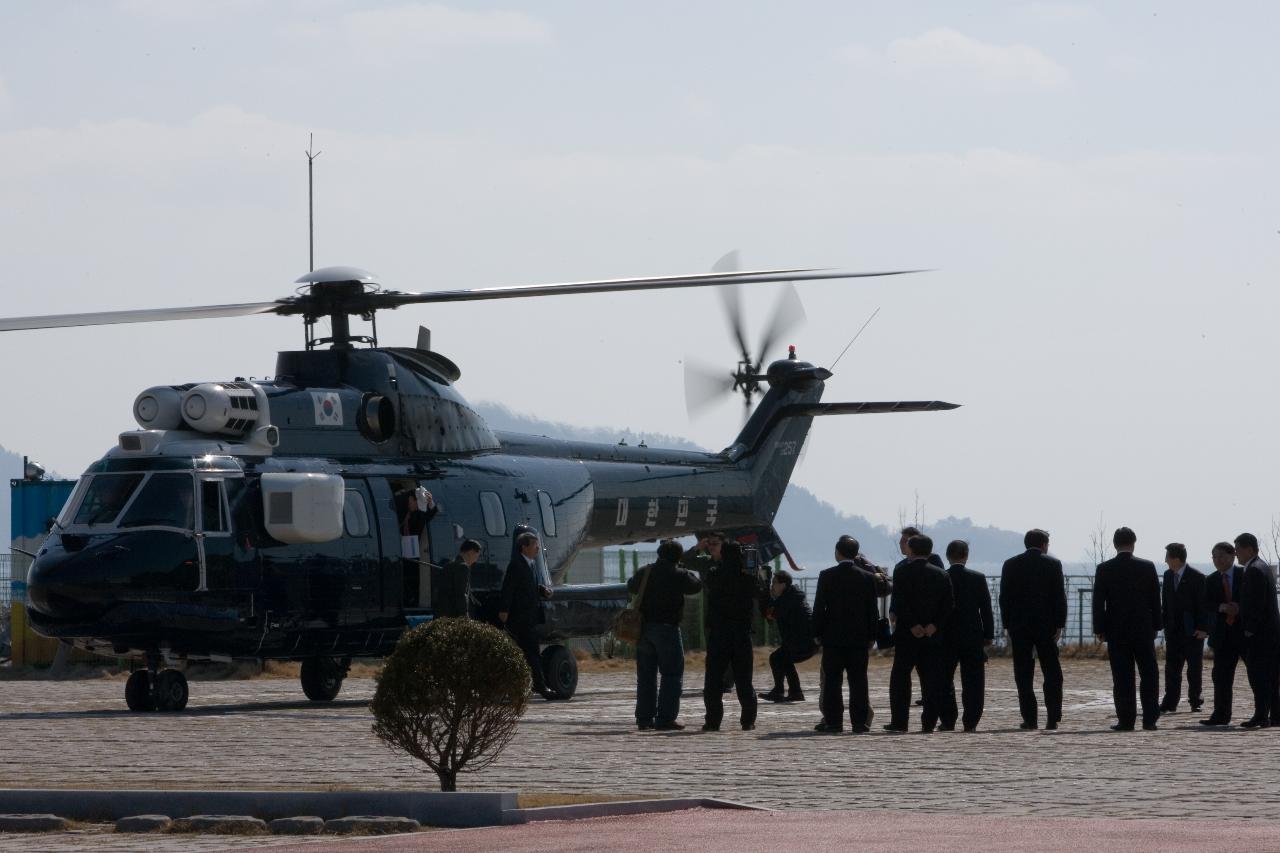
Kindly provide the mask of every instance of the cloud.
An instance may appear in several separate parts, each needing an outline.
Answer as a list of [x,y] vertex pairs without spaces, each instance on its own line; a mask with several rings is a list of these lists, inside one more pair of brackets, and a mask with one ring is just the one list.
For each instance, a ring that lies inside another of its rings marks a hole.
[[948,91],[995,94],[1058,91],[1070,89],[1071,77],[1067,69],[1033,47],[1023,44],[1001,45],[983,42],[952,29],[938,28],[914,37],[893,40],[883,51],[857,45],[846,48],[842,58],[856,67]]

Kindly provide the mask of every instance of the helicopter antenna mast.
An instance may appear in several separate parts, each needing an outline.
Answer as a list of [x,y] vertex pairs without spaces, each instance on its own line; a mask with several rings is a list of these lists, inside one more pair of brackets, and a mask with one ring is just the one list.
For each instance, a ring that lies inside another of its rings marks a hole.
[[308,203],[309,225],[309,270],[314,272],[314,223],[313,200],[313,161],[320,156],[321,152],[312,153],[313,143],[313,134],[309,134],[309,146],[305,153],[308,160]]

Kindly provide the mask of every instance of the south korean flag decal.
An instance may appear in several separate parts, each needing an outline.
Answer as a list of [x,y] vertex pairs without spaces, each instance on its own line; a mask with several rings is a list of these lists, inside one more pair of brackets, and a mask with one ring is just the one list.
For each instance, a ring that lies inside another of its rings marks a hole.
[[312,391],[311,395],[313,399],[315,416],[315,422],[317,426],[343,426],[343,415],[340,397],[337,392],[322,392]]

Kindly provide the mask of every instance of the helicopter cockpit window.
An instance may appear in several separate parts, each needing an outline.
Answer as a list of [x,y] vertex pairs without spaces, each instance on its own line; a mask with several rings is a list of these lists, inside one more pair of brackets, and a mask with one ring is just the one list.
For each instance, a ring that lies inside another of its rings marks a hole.
[[543,530],[547,536],[557,536],[553,502],[549,494],[543,491],[538,491],[537,496],[542,520]]
[[145,477],[142,473],[134,474],[102,474],[94,475],[85,491],[71,523],[75,525],[89,525],[108,524],[113,522]]
[[120,522],[119,527],[163,526],[191,530],[194,525],[194,505],[193,478],[188,474],[153,474],[139,493]]
[[480,491],[479,497],[486,530],[490,536],[504,536],[506,532],[505,515],[499,494],[491,491]]
[[351,537],[365,537],[369,535],[370,527],[367,507],[363,495],[356,489],[346,489],[344,494],[343,517],[346,534]]

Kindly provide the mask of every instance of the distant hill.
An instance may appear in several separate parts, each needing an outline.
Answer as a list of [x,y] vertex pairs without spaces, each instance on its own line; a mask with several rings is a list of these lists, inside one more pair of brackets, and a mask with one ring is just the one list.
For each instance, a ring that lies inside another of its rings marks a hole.
[[[775,526],[796,561],[808,569],[818,569],[831,565],[833,546],[840,535],[849,534],[858,539],[869,558],[881,564],[893,564],[898,558],[898,528],[893,525],[875,525],[862,516],[845,514],[803,487],[790,484],[781,504]],[[512,412],[500,404],[481,402],[473,405],[493,429],[534,434],[561,439],[600,442],[614,444],[621,439],[634,446],[643,438],[649,445],[682,449],[707,450],[681,437],[657,433],[637,433],[627,428],[583,427],[545,421]],[[977,525],[968,518],[947,517],[924,525],[926,532],[938,542],[940,551],[951,539],[962,539],[970,543],[973,567],[982,570],[997,568],[1009,556],[1022,551],[1022,533]]]

